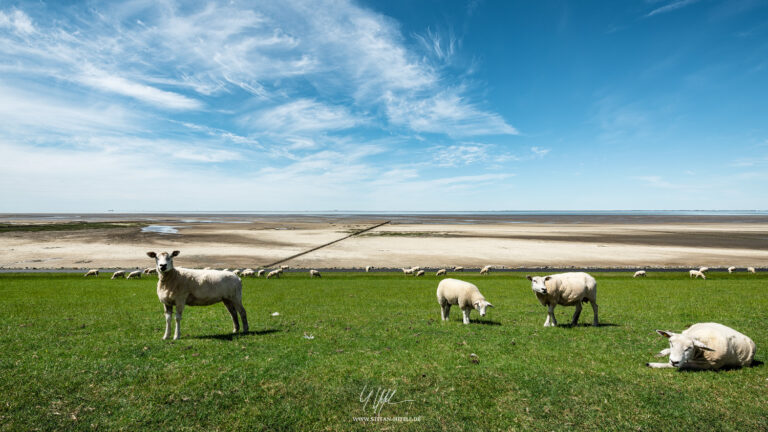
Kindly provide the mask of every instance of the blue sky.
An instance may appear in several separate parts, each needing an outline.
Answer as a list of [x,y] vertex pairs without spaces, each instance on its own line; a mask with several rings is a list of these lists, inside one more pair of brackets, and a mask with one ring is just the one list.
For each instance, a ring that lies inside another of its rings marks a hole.
[[752,0],[498,1],[283,1],[180,2],[166,1],[87,2],[0,2],[0,212],[173,211],[428,211],[670,209],[768,209],[768,2]]

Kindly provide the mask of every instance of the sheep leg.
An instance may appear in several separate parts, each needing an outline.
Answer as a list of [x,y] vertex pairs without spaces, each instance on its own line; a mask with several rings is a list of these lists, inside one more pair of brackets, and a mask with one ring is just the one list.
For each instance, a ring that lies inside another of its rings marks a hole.
[[180,325],[185,304],[181,303],[177,303],[176,306],[176,315],[175,313],[176,323],[174,336],[174,340],[176,340],[180,339]]
[[463,324],[469,324],[470,322],[470,313],[471,309],[467,308],[466,309],[462,309],[463,315]]
[[575,305],[575,311],[573,315],[571,323],[571,327],[573,327],[577,326],[580,314],[582,310],[582,306],[580,302]]
[[229,300],[224,299],[223,302],[225,305],[232,318],[234,326],[233,329],[233,333],[237,333],[239,330],[239,323],[237,315],[237,311],[233,303]]
[[239,301],[235,303],[235,306],[240,316],[241,322],[242,320],[243,333],[247,333],[249,331],[249,327],[247,319],[247,315],[245,310],[242,304],[243,303]]
[[171,324],[173,308],[173,305],[164,304],[166,325],[165,332],[163,338],[163,340],[167,340],[170,336],[171,332]]
[[545,322],[544,326],[547,327],[555,327],[557,326],[557,322],[554,313],[555,305],[548,305],[548,312],[547,319]]
[[597,301],[590,301],[593,311],[593,326],[595,327],[599,326],[598,315],[598,306],[596,302]]
[[451,305],[449,304],[442,304],[441,307],[441,317],[443,321],[447,321],[449,320],[449,316]]
[[646,366],[653,368],[673,368],[672,364],[668,362],[666,363],[646,363]]
[[662,357],[669,356],[671,352],[672,351],[668,348],[663,350],[656,355],[656,357]]

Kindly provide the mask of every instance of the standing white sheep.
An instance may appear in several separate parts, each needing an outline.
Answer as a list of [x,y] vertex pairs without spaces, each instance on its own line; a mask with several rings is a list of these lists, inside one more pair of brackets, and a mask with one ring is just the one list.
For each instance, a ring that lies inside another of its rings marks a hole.
[[732,267],[728,267],[728,273],[733,273],[733,271],[737,268],[734,266],[730,266]]
[[754,274],[756,273],[756,269],[753,267],[747,267],[747,271],[750,273]]
[[99,270],[97,269],[89,269],[84,275],[84,277],[93,276],[94,276],[98,277],[99,273]]
[[152,268],[150,267],[143,270],[142,274],[150,275],[151,274],[156,274],[157,272],[158,271],[154,268]]
[[689,270],[689,277],[692,278],[697,278],[701,277],[701,278],[706,280],[706,277],[704,273],[698,270],[692,269],[693,270]]
[[124,277],[125,273],[125,271],[123,270],[118,270],[114,272],[111,278],[111,279],[115,279],[119,277],[121,278]]
[[211,270],[200,270],[174,267],[173,258],[179,255],[179,251],[174,251],[170,254],[164,252],[158,255],[154,252],[147,252],[148,256],[155,259],[159,277],[157,288],[158,298],[164,306],[165,311],[166,327],[163,339],[170,337],[171,321],[174,305],[176,309],[175,317],[176,321],[174,339],[180,339],[180,324],[183,311],[186,305],[195,306],[205,306],[223,302],[231,315],[234,325],[233,333],[239,331],[238,313],[242,322],[244,334],[248,332],[248,325],[246,312],[242,304],[242,284],[239,278],[230,272]]
[[447,274],[447,270],[443,268],[444,269],[440,269],[436,272],[436,276],[446,275]]
[[418,270],[415,275],[417,277],[423,276],[425,275],[425,271],[423,270]]
[[450,278],[445,278],[438,285],[436,294],[438,302],[441,308],[441,317],[443,321],[448,321],[451,305],[457,305],[463,311],[463,324],[470,324],[470,313],[472,309],[476,309],[480,314],[480,316],[485,316],[487,308],[494,306],[487,301],[474,284],[459,280]]
[[683,369],[708,370],[716,370],[726,367],[740,367],[752,365],[756,348],[755,343],[747,336],[720,323],[696,323],[679,334],[660,330],[656,330],[657,333],[669,339],[670,347],[661,351],[656,357],[669,356],[669,363],[646,363],[647,366],[654,368],[670,368],[677,367]]
[[464,268],[461,266],[455,266],[453,269],[454,272],[463,272]]
[[639,270],[634,273],[633,278],[641,277],[645,277],[646,275],[646,271],[644,270]]
[[414,274],[414,272],[413,268],[408,269],[404,268],[401,268],[402,272],[403,270],[404,275]]
[[253,269],[247,268],[240,273],[240,276],[244,278],[247,277],[251,276],[251,277],[255,275],[255,273]]
[[369,266],[371,265],[365,267],[365,272],[370,272],[373,268],[373,266]]
[[265,270],[263,269],[259,269],[256,274],[257,277],[260,277],[264,275],[265,274]]
[[141,277],[142,272],[138,270],[137,270],[129,273],[126,277],[126,279],[140,279]]
[[312,269],[309,272],[309,273],[312,278],[316,277],[321,278],[321,275],[319,271]]
[[277,277],[279,278],[282,272],[280,269],[276,269],[276,270],[271,271],[267,274],[266,279],[269,279],[273,277]]
[[480,270],[480,274],[483,275],[487,275],[490,271],[492,268],[492,266],[490,265],[486,265]]
[[572,272],[551,275],[543,277],[537,276],[526,276],[532,283],[532,289],[540,303],[548,308],[548,315],[543,327],[553,327],[557,325],[554,310],[556,305],[569,306],[575,306],[575,311],[572,318],[571,326],[575,326],[578,322],[582,307],[582,303],[590,302],[593,310],[593,326],[598,326],[598,306],[596,302],[596,280],[590,275],[583,272]]
[[231,272],[234,273],[236,275],[240,276],[241,270],[242,269],[236,269]]
[[701,273],[705,273],[710,269],[707,267],[700,267],[699,270]]

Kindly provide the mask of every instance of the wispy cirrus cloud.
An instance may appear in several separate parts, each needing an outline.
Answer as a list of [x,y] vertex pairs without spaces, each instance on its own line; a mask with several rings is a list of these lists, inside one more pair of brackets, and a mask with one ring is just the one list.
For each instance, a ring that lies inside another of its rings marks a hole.
[[675,0],[670,3],[660,7],[653,9],[652,11],[645,15],[646,18],[649,17],[674,11],[685,7],[693,4],[699,2],[699,0]]

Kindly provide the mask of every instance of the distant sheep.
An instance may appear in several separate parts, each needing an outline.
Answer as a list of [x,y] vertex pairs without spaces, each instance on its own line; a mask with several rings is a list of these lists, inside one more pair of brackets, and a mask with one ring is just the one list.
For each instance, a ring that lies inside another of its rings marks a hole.
[[734,266],[732,266],[728,268],[728,273],[733,273],[733,271],[737,268]]
[[125,273],[125,271],[123,270],[118,270],[113,273],[111,278],[109,279],[115,279],[124,277]]
[[575,306],[575,311],[570,326],[575,326],[578,322],[582,307],[582,303],[590,302],[593,310],[593,326],[598,326],[598,306],[596,302],[596,281],[591,275],[581,272],[571,272],[539,277],[526,276],[532,283],[532,289],[540,303],[548,308],[548,315],[543,327],[555,327],[557,324],[554,311],[556,305],[569,306]]
[[414,272],[413,268],[405,269],[407,268],[401,268],[401,269],[405,275],[414,274]]
[[691,269],[693,270],[689,270],[689,277],[692,278],[697,278],[701,277],[702,279],[706,279],[706,277],[704,273],[699,270]]
[[486,265],[480,270],[480,274],[483,275],[487,275],[490,271],[492,268],[492,266],[490,265]]
[[709,268],[708,267],[700,267],[699,270],[701,273],[707,273],[705,272],[709,271]]
[[750,273],[754,274],[756,273],[756,269],[753,267],[747,267],[747,271]]
[[646,271],[642,270],[641,270],[634,272],[633,278],[642,277],[646,277]]
[[99,275],[99,270],[97,269],[89,269],[84,275],[84,277],[93,276],[98,277]]
[[265,270],[264,269],[260,269],[256,272],[256,276],[259,277],[263,276],[265,274]]
[[248,333],[248,324],[246,312],[242,304],[242,283],[237,276],[229,272],[210,270],[202,270],[174,267],[173,258],[179,255],[179,251],[174,251],[170,254],[164,252],[160,254],[153,252],[147,252],[148,256],[155,259],[159,278],[157,286],[158,297],[165,310],[166,327],[163,339],[170,337],[171,321],[174,305],[176,309],[175,317],[176,321],[174,339],[180,339],[180,323],[185,305],[194,306],[208,306],[222,301],[230,314],[234,324],[233,334],[240,330],[238,319],[239,314],[244,333]]
[[234,273],[236,275],[240,276],[241,270],[242,269],[236,269],[231,272]]
[[321,278],[321,274],[319,271],[312,269],[309,272],[309,273],[312,278],[316,277]]
[[415,276],[418,277],[423,276],[425,275],[425,271],[424,270],[420,270],[416,272]]
[[436,294],[438,302],[441,308],[441,317],[443,321],[448,321],[451,306],[456,305],[463,311],[463,324],[470,324],[470,313],[472,309],[477,310],[481,316],[486,316],[486,309],[494,306],[487,301],[474,284],[459,280],[450,278],[445,278],[438,285]]
[[247,277],[251,277],[255,275],[255,271],[252,269],[249,268],[244,270],[240,273],[240,276],[244,278]]
[[225,268],[220,271],[222,271],[227,272],[232,271],[228,268]]
[[282,272],[280,269],[276,269],[276,270],[271,271],[267,274],[266,279],[271,279],[269,278],[275,277],[279,278]]
[[373,268],[373,266],[366,266],[365,268],[365,272],[370,272]]
[[156,274],[157,272],[158,271],[154,268],[145,268],[142,273],[148,275],[152,274]]
[[142,274],[142,272],[138,270],[137,270],[129,273],[126,277],[126,279],[140,279]]
[[447,270],[445,269],[440,269],[436,272],[436,276],[446,275],[447,274]]
[[453,269],[454,272],[463,272],[464,268],[461,266],[455,266]]
[[289,266],[287,265],[281,265],[280,268],[280,270],[285,270],[289,269]]
[[700,370],[716,370],[726,367],[740,367],[749,366],[753,363],[756,345],[749,337],[733,329],[721,324],[711,322],[694,324],[680,334],[660,330],[656,330],[657,333],[669,339],[670,347],[661,351],[656,357],[669,356],[669,363],[645,363],[652,368],[674,368]]

